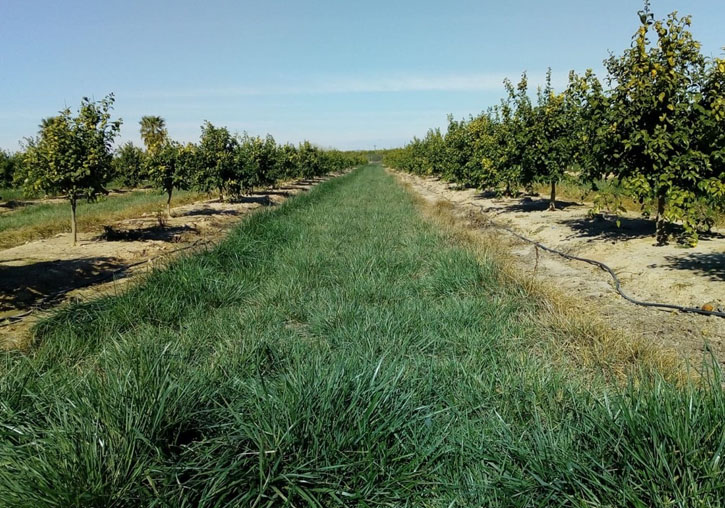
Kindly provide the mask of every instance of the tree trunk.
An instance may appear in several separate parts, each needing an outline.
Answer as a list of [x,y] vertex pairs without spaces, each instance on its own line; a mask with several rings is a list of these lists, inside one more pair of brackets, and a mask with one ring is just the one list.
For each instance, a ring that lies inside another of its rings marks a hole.
[[167,192],[168,192],[167,207],[167,214],[170,218],[171,216],[171,209],[170,205],[172,197],[173,188],[169,188]]
[[551,184],[551,189],[550,200],[548,209],[551,211],[555,211],[556,209],[556,181],[552,179]]
[[220,187],[218,188],[220,197],[220,202],[224,202],[224,191],[223,187]]
[[77,245],[77,230],[76,211],[77,199],[75,195],[71,197],[71,217],[72,239],[72,245],[75,246]]
[[665,219],[664,215],[665,207],[665,196],[659,195],[657,198],[657,206],[656,229],[656,240],[658,245],[666,245],[668,242]]

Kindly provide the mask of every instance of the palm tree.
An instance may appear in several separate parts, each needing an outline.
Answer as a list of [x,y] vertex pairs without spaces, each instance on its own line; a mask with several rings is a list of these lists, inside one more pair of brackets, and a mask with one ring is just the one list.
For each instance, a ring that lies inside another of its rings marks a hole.
[[164,119],[159,116],[143,116],[140,122],[140,131],[141,137],[146,147],[148,152],[157,150],[167,139],[167,132]]

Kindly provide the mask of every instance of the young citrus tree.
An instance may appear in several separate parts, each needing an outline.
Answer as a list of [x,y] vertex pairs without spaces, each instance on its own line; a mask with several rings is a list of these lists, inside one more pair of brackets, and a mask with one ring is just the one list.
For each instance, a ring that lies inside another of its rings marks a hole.
[[547,73],[544,90],[539,90],[537,104],[530,112],[528,127],[527,163],[523,165],[521,173],[522,182],[526,185],[541,181],[549,183],[551,189],[548,210],[556,210],[556,184],[564,177],[566,170],[577,163],[577,145],[576,132],[579,112],[572,94],[574,75],[570,75],[570,85],[565,93],[555,94],[551,84],[551,69]]
[[121,120],[111,121],[111,111],[114,100],[113,93],[98,102],[83,98],[77,116],[72,116],[70,109],[66,108],[57,116],[43,119],[37,137],[26,139],[26,148],[23,167],[23,185],[29,193],[57,193],[66,196],[71,206],[71,228],[73,245],[77,245],[77,232],[76,209],[78,199],[84,198],[90,201],[94,201],[99,193],[105,193],[104,184],[110,175],[112,158],[112,142],[120,130]]
[[217,189],[223,202],[226,196],[233,190],[238,179],[237,163],[235,159],[238,143],[236,139],[231,135],[226,127],[216,127],[207,120],[202,127],[202,131],[197,153],[198,170],[193,174],[197,187],[207,192],[213,189]]
[[281,176],[277,174],[278,162],[277,164],[278,152],[277,144],[271,135],[267,135],[264,139],[258,137],[252,138],[252,150],[256,163],[255,185],[262,187],[272,186]]
[[3,150],[0,150],[0,187],[7,187],[12,185],[17,171],[21,162],[22,155],[9,153]]
[[514,190],[514,186],[521,182],[521,173],[529,163],[531,156],[531,140],[532,132],[531,127],[533,120],[533,108],[528,93],[528,81],[527,74],[523,73],[521,79],[515,88],[509,80],[503,81],[508,97],[502,102],[501,109],[503,121],[499,135],[498,160],[500,167],[499,171],[502,180],[505,185],[505,194],[512,195]]
[[174,189],[187,189],[189,185],[189,174],[197,167],[196,160],[196,147],[192,144],[183,145],[173,141],[167,141],[154,147],[146,157],[146,169],[149,179],[155,187],[164,191],[167,195],[167,215],[171,216],[171,200]]
[[146,176],[145,172],[144,153],[142,149],[136,146],[131,142],[127,142],[117,150],[112,162],[114,178],[119,178],[123,186],[135,188],[144,180]]
[[[700,44],[694,40],[689,30],[690,17],[679,18],[674,12],[663,21],[655,21],[647,2],[644,9],[639,13],[641,25],[633,38],[633,45],[619,57],[612,56],[605,62],[612,87],[609,98],[608,166],[608,170],[635,196],[642,202],[652,200],[656,209],[656,236],[658,244],[666,244],[668,239],[667,224],[675,220],[682,220],[692,245],[697,242],[697,237],[692,214],[697,198],[702,192],[701,184],[711,172],[708,154],[696,146],[703,118],[708,116],[702,105],[703,97],[701,88],[705,69],[705,60],[700,51]],[[649,40],[650,33],[654,32],[655,42]]]
[[705,212],[694,218],[697,226],[709,231],[714,222],[713,214],[707,212],[725,212],[725,59],[719,58],[713,58],[708,64],[702,92],[702,97],[698,104],[702,108],[697,110],[700,130],[697,147],[709,156],[709,167],[702,173],[702,177],[698,184],[698,202],[694,207]]
[[275,171],[279,179],[284,179],[295,178],[299,176],[297,150],[295,146],[291,144],[286,144],[279,147],[276,161],[277,167]]
[[310,143],[310,142],[306,140],[300,144],[297,151],[300,174],[301,178],[309,179],[319,175],[320,173],[320,150]]

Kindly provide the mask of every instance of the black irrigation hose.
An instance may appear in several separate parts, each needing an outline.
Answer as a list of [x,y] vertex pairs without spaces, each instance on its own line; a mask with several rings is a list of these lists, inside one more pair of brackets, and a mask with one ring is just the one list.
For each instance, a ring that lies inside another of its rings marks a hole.
[[[180,252],[196,247],[207,246],[213,243],[213,241],[197,241],[189,245],[180,248],[165,252],[156,256],[126,265],[124,265],[97,278],[88,286],[97,284],[113,277],[120,273],[128,270],[134,267]],[[0,329],[20,321],[34,312],[38,310],[42,310],[42,300],[39,305],[23,313],[2,318],[4,322],[0,323]],[[79,289],[86,286],[82,286],[77,288],[66,288],[48,295],[43,300],[46,302],[51,301],[55,298],[64,294],[73,289]],[[124,276],[118,278],[124,278]]]
[[653,302],[648,302],[635,299],[628,295],[622,290],[620,281],[613,270],[604,263],[590,259],[571,255],[544,245],[539,242],[530,239],[518,233],[507,227],[488,221],[485,225],[506,231],[521,240],[534,245],[543,250],[558,255],[567,259],[579,261],[596,266],[609,273],[614,281],[616,292],[626,300],[636,305],[648,307],[672,310],[677,310],[682,312],[713,316],[725,318],[725,312],[715,311],[709,311],[694,307],[686,307],[677,305]]

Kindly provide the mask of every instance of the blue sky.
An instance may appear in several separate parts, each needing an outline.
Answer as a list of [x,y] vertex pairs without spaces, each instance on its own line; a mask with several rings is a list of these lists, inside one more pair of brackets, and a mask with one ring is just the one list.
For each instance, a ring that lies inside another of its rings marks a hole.
[[[271,133],[280,142],[308,139],[319,145],[350,149],[397,146],[435,126],[444,126],[448,112],[459,118],[482,111],[503,96],[502,79],[507,76],[516,80],[523,69],[529,72],[532,84],[539,83],[550,65],[556,82],[563,83],[570,68],[581,72],[589,67],[599,71],[609,50],[619,53],[629,45],[642,3],[636,0],[472,1],[280,1],[97,1],[1,0],[0,5],[0,148],[16,150],[22,137],[34,135],[41,118],[52,115],[67,105],[75,109],[83,95],[98,98],[114,91],[116,98],[115,116],[123,118],[122,139],[138,142],[138,121],[145,113],[165,117],[171,136],[181,141],[196,141],[203,120],[253,134]],[[693,15],[693,32],[708,56],[721,55],[725,40],[725,0],[652,0],[653,12],[660,19],[673,10]]]

